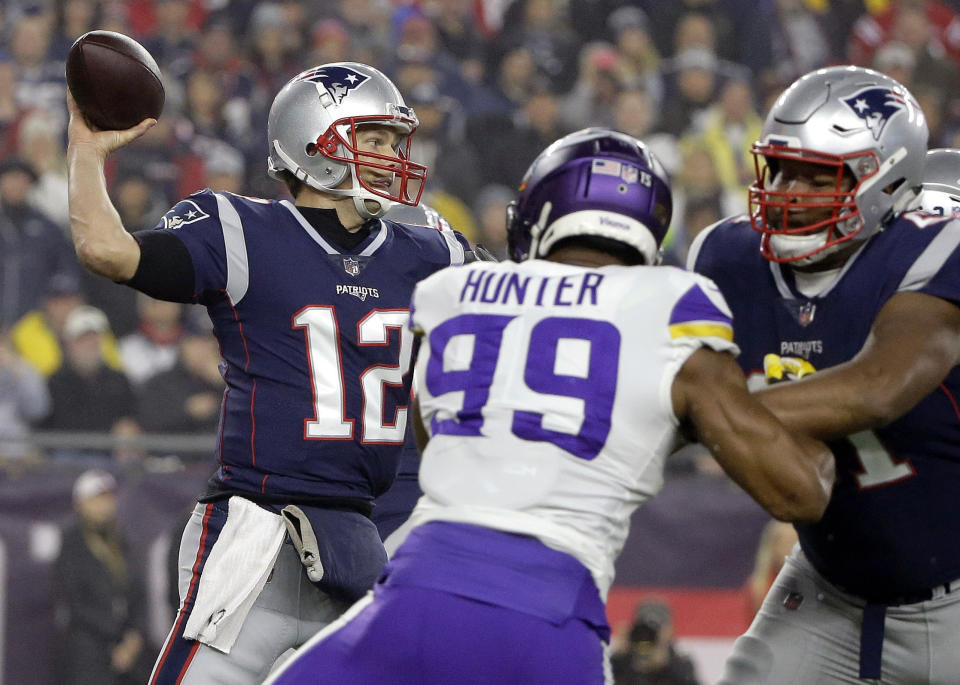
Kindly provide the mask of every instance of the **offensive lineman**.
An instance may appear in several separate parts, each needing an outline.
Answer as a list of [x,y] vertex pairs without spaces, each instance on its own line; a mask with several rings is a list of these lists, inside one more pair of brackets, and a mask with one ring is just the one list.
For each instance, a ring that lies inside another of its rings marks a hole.
[[379,219],[394,203],[417,204],[427,169],[409,160],[410,138],[419,122],[391,81],[373,67],[355,63],[335,63],[312,68],[293,78],[274,99],[268,120],[269,174],[285,182],[296,202],[277,202],[203,190],[181,201],[163,217],[154,231],[127,234],[107,194],[103,171],[104,157],[149,129],[152,119],[124,132],[91,131],[71,99],[68,152],[71,226],[77,254],[87,269],[161,299],[205,304],[221,349],[225,385],[217,450],[218,468],[185,529],[180,550],[180,612],[156,663],[150,685],[260,684],[279,655],[307,639],[371,586],[387,559],[377,530],[369,518],[373,499],[387,490],[394,478],[406,430],[414,339],[406,324],[413,284],[435,271],[464,261],[468,247],[461,235]]
[[536,683],[601,684],[609,677],[604,602],[634,508],[657,493],[662,484],[664,459],[676,444],[680,428],[696,431],[731,476],[778,519],[814,521],[821,515],[832,483],[832,457],[821,442],[795,439],[752,398],[733,359],[731,320],[723,299],[707,279],[670,267],[626,266],[656,263],[671,211],[670,189],[662,168],[640,141],[607,129],[586,129],[560,139],[542,153],[528,170],[508,223],[512,257],[522,263],[480,263],[435,274],[416,286],[410,325],[424,340],[416,372],[424,429],[430,433],[419,475],[424,494],[405,529],[410,529],[374,590],[305,646],[267,682],[275,685],[334,683],[402,685]]
[[726,220],[702,232],[691,248],[687,266],[715,280],[734,313],[741,365],[748,374],[761,369],[768,354],[799,358],[821,371],[804,379],[760,391],[757,396],[790,429],[833,442],[838,480],[828,509],[820,522],[797,524],[799,543],[776,579],[749,631],[737,641],[722,682],[730,685],[882,682],[955,685],[960,669],[957,628],[960,623],[960,519],[955,508],[960,485],[960,275],[960,222],[903,210],[913,205],[923,176],[928,127],[912,95],[897,81],[871,70],[846,66],[813,71],[797,80],[773,105],[754,151],[758,178],[751,190],[751,215]]

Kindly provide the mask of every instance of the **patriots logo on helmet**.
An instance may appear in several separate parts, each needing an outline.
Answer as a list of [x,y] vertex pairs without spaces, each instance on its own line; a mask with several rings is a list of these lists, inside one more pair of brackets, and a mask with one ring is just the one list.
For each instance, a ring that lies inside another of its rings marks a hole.
[[338,106],[347,94],[369,79],[369,77],[351,68],[339,66],[326,66],[310,70],[301,75],[299,80],[318,83],[324,87]]
[[902,94],[887,88],[874,87],[862,90],[850,97],[843,100],[846,105],[859,117],[863,120],[875,139],[879,140],[884,127],[891,117],[904,108],[905,100]]

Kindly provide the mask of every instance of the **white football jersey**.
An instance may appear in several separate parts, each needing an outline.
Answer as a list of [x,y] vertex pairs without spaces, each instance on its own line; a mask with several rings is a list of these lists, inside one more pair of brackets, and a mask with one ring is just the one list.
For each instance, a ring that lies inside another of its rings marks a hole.
[[702,345],[736,354],[729,309],[711,280],[673,267],[605,267],[596,269],[537,260],[520,263],[477,263],[434,273],[415,287],[410,327],[424,337],[414,377],[424,421],[431,438],[421,461],[420,480],[424,494],[411,517],[410,527],[434,520],[463,522],[536,537],[550,547],[576,556],[591,572],[604,599],[613,580],[615,560],[627,537],[631,512],[662,488],[664,460],[676,445],[678,421],[672,409],[671,388],[676,373],[691,354]]

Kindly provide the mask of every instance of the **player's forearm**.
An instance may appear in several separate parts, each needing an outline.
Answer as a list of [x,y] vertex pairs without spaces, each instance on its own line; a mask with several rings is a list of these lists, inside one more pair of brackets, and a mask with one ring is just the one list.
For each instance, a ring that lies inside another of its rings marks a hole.
[[821,517],[828,503],[834,482],[834,463],[832,455],[823,443],[801,436],[791,435],[768,414],[762,415],[752,412],[746,414],[734,411],[729,414],[729,430],[724,430],[711,441],[709,434],[701,436],[726,472],[776,519],[789,522],[815,522]]
[[128,280],[135,274],[139,260],[139,247],[134,239],[124,228],[121,220],[108,195],[102,159],[94,148],[88,145],[71,145],[68,149],[69,203],[71,231],[76,252],[81,263],[93,272],[116,281]]
[[685,364],[674,381],[675,410],[678,416],[688,418],[697,431],[698,439],[708,448],[728,475],[743,488],[772,515],[781,521],[818,521],[826,507],[833,484],[833,458],[826,446],[810,438],[794,436],[748,393],[742,374],[731,357],[699,349]]
[[960,362],[960,309],[952,302],[922,293],[904,292],[894,295],[881,310],[862,349],[852,360],[794,382],[776,385],[756,392],[758,399],[792,430],[827,440],[886,425],[902,416],[928,395],[936,390],[953,367]]
[[758,390],[755,395],[781,422],[793,431],[824,440],[834,439],[882,425],[889,420],[896,410],[889,407],[887,396],[890,392],[890,386],[884,387],[882,381],[871,382],[862,378],[858,374],[838,368],[820,372],[815,376]]

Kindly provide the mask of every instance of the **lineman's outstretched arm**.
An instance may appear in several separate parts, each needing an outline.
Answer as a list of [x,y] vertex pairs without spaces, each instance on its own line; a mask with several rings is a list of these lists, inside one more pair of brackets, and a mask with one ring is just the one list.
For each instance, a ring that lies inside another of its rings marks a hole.
[[881,310],[861,351],[850,361],[790,383],[778,384],[758,391],[756,395],[789,429],[827,440],[885,425],[900,417],[939,386],[952,368],[960,362],[960,307],[946,300],[922,293],[900,292],[890,299]]
[[728,353],[701,348],[686,361],[674,380],[672,391],[675,414],[694,428],[700,442],[708,448],[728,475],[778,520],[796,522],[813,522],[821,517],[828,503],[834,480],[834,462],[832,454],[823,443],[800,435],[793,435],[749,393],[741,369]]
[[79,259],[84,266],[95,273],[117,281],[128,281],[136,272],[140,257],[139,244],[123,227],[120,217],[109,198],[104,172],[104,163],[108,154],[139,137],[156,123],[156,119],[146,119],[133,128],[123,131],[100,131],[89,128],[71,95],[68,92],[67,101],[70,116],[68,130],[67,156],[70,224],[74,245]]

